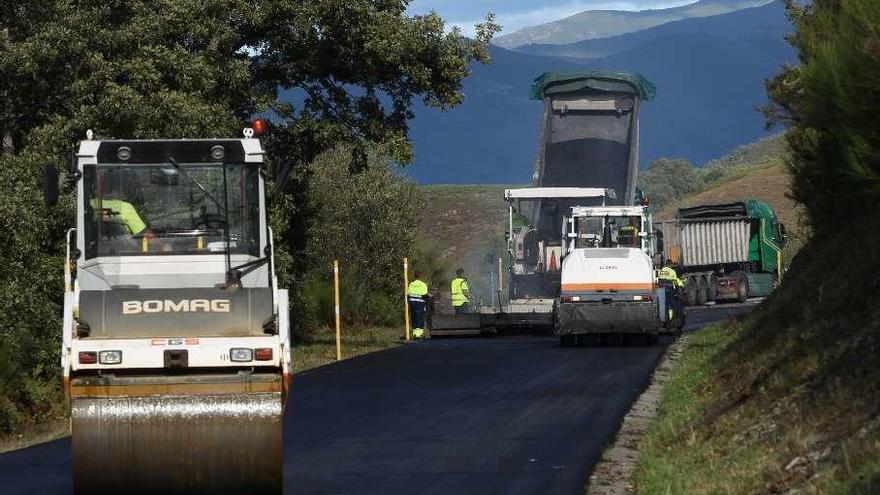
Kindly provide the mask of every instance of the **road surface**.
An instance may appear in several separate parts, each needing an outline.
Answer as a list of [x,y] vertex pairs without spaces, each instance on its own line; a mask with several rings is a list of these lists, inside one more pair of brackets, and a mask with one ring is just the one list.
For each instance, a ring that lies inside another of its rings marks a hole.
[[[296,375],[285,419],[285,494],[581,494],[586,476],[617,429],[622,418],[647,382],[669,340],[651,348],[559,348],[557,338],[527,336],[489,339],[431,340],[361,357]],[[4,494],[68,494],[71,488],[68,438],[0,455],[0,491]],[[696,328],[752,310],[753,304],[701,308],[689,311],[688,330]]]

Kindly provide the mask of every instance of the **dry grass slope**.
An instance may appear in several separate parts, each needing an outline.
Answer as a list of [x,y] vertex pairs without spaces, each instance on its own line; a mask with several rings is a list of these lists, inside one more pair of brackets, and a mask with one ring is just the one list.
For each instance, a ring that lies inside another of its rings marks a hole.
[[[818,494],[880,494],[880,359],[880,304],[875,300],[880,288],[880,249],[855,249],[850,235],[842,234],[814,240],[798,254],[781,288],[745,321],[695,334],[664,394],[660,414],[642,446],[638,480],[639,494],[686,493],[690,494],[743,493]],[[861,247],[880,243],[880,219],[874,218],[864,225]]]

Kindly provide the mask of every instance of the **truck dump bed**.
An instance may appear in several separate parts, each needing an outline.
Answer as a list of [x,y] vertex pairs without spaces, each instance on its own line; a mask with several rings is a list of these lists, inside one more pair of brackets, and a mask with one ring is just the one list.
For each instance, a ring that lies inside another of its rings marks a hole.
[[545,102],[542,132],[533,179],[536,187],[592,187],[616,189],[619,204],[628,205],[633,203],[638,165],[639,129],[638,125],[640,102],[654,98],[655,86],[639,74],[607,71],[547,72],[534,81],[531,97]]
[[[546,73],[535,79],[531,92],[532,99],[544,101],[542,129],[533,178],[534,187],[590,187],[616,190],[616,198],[606,204],[613,205],[633,205],[639,160],[639,111],[641,101],[653,99],[655,86],[637,73],[590,70],[584,71]],[[555,237],[560,230],[560,212],[568,211],[572,206],[597,206],[601,203],[587,204],[560,201],[545,201],[531,206],[526,216],[545,238]]]

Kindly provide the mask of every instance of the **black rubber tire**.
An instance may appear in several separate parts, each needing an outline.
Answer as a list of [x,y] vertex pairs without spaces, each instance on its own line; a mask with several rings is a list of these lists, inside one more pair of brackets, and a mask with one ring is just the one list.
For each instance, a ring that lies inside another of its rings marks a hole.
[[591,333],[586,333],[577,335],[577,347],[598,347],[601,343],[601,339],[599,334]]
[[570,334],[568,335],[560,335],[560,346],[564,348],[571,348],[577,346],[577,335]]
[[647,334],[646,335],[647,345],[648,347],[652,347],[658,344],[659,340],[659,334],[657,333],[649,333]]
[[708,276],[708,294],[707,292],[709,302],[715,302],[717,299],[717,278],[713,275]]
[[684,302],[686,306],[693,306],[696,304],[697,296],[697,290],[698,288],[694,277],[688,277],[685,283],[684,292]]
[[699,306],[704,306],[708,300],[708,284],[705,277],[700,276],[695,278],[697,282],[696,299],[696,304]]
[[742,272],[735,272],[731,275],[736,279],[737,297],[738,302],[742,303],[746,303],[749,295],[748,280],[746,274]]

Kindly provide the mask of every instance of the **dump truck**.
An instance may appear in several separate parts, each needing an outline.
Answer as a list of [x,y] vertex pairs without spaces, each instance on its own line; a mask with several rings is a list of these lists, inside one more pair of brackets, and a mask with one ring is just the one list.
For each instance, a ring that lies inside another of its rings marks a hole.
[[566,222],[567,228],[564,247],[566,252],[561,268],[561,290],[554,307],[554,329],[563,347],[583,345],[619,344],[633,337],[648,345],[655,343],[662,331],[680,331],[684,321],[680,310],[673,311],[674,306],[667,296],[673,294],[659,283],[653,259],[653,244],[649,206],[645,204],[626,206],[574,207]]
[[482,333],[515,329],[552,330],[553,305],[560,292],[563,223],[573,207],[605,205],[620,206],[632,205],[635,201],[639,145],[639,118],[641,101],[653,99],[655,86],[639,74],[598,70],[579,71],[543,73],[533,81],[530,97],[544,103],[540,140],[533,175],[533,187],[505,191],[505,198],[511,205],[510,223],[506,234],[508,247],[507,279],[509,300],[497,300],[492,307],[484,307],[479,314],[457,316],[438,315],[433,320],[432,335]]
[[657,252],[670,261],[685,283],[685,299],[687,305],[702,305],[712,301],[736,300],[744,303],[748,298],[767,296],[781,278],[783,249],[787,238],[785,227],[768,204],[757,200],[746,200],[730,203],[702,205],[679,209],[675,220],[660,222],[654,225]]
[[[70,409],[73,486],[77,494],[110,493],[280,493],[282,489],[282,413],[290,387],[291,367],[287,290],[278,287],[274,263],[272,231],[267,225],[264,184],[264,150],[249,128],[242,139],[154,140],[98,140],[90,133],[79,145],[69,167],[69,179],[76,184],[76,226],[68,231],[61,355],[62,384]],[[45,168],[46,197],[51,205],[57,200],[58,169],[50,165]]]
[[[545,73],[535,79],[530,96],[544,103],[541,134],[533,175],[533,188],[555,188],[566,187],[614,190],[614,196],[597,197],[593,203],[582,197],[570,198],[566,201],[561,198],[550,198],[529,202],[520,212],[532,228],[530,235],[539,241],[557,240],[562,228],[561,220],[575,206],[594,206],[599,204],[625,206],[634,204],[639,160],[639,120],[641,101],[653,99],[656,87],[639,74],[598,70]],[[513,299],[535,298],[554,299],[559,294],[559,271],[544,263],[543,269],[521,273],[512,268],[510,284]]]

